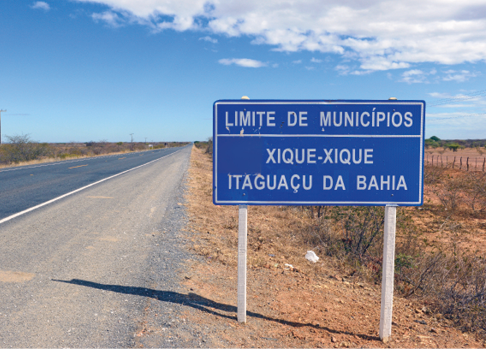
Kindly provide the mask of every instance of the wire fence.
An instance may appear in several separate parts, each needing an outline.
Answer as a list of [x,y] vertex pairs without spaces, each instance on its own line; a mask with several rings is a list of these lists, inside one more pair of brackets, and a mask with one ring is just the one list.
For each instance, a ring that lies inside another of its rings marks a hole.
[[425,164],[427,165],[443,167],[449,167],[454,169],[458,169],[468,171],[480,171],[485,172],[486,161],[486,157],[476,157],[454,156],[449,156],[425,154]]

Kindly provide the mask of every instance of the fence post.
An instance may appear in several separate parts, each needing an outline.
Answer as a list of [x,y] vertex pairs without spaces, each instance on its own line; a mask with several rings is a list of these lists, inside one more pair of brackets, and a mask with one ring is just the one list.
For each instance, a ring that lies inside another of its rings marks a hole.
[[483,165],[482,170],[484,173],[485,170],[486,158],[483,158]]
[[456,158],[456,156],[454,156],[453,164],[452,165],[453,170],[454,169]]
[[461,171],[462,167],[462,157],[460,157],[460,168],[459,168]]
[[434,165],[434,161],[433,160],[434,160],[434,156],[432,155],[432,163],[431,161],[432,167]]
[[466,163],[467,167],[467,171],[469,171],[469,157],[467,157]]

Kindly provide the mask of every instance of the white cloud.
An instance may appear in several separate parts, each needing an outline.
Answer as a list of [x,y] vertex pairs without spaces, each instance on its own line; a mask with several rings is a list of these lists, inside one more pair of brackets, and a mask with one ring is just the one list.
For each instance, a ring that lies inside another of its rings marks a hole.
[[402,81],[409,83],[409,84],[414,83],[422,83],[426,81],[426,75],[423,71],[419,70],[411,70],[404,72],[402,75]]
[[427,112],[426,119],[426,132],[427,136],[431,136],[435,134],[444,139],[480,139],[484,138],[484,130],[486,127],[486,114],[473,114],[461,112],[457,113],[439,113],[441,114]]
[[447,93],[434,92],[430,92],[432,93],[429,93],[429,95],[435,98],[451,98],[451,95]]
[[291,63],[297,64],[301,64],[302,62],[302,60],[296,60]]
[[45,11],[51,10],[49,4],[43,1],[36,1],[31,7],[34,9],[41,9]]
[[337,65],[335,68],[335,70],[339,72],[339,74],[344,75],[346,75],[350,73],[351,72],[351,68],[349,66],[345,65]]
[[429,77],[437,74],[437,70],[435,69],[430,70],[429,72],[425,72],[421,70],[416,69],[412,69],[403,73],[402,76],[401,82],[405,82],[409,84],[416,83],[429,83]]
[[454,109],[459,108],[463,109],[464,108],[473,108],[477,107],[473,104],[443,104],[445,105],[440,105],[440,108],[447,108],[451,109],[452,108]]
[[320,63],[323,61],[321,59],[317,59],[313,57],[311,60],[312,63]]
[[427,105],[431,107],[450,108],[477,108],[478,111],[486,112],[486,90],[481,90],[479,91],[466,91],[466,93],[461,93],[454,95],[448,93],[444,93],[434,92],[428,94],[435,99]]
[[107,12],[100,13],[96,13],[92,14],[92,18],[96,21],[101,21],[105,22],[110,26],[115,27],[119,27],[122,23],[122,19],[115,13],[111,11],[105,11]]
[[[247,36],[253,39],[252,43],[269,45],[278,51],[292,52],[303,51],[333,53],[355,61],[363,72],[408,68],[417,63],[429,62],[452,65],[467,62],[486,61],[486,5],[483,0],[444,1],[430,0],[409,0],[405,1],[383,0],[358,1],[354,0],[301,0],[297,2],[288,0],[224,0],[77,0],[77,1],[103,4],[130,21],[148,25],[155,31],[170,29],[181,31],[188,30],[205,30],[214,35]],[[460,81],[456,75],[449,76],[451,80]]]
[[218,40],[213,38],[209,36],[204,36],[206,37],[202,37],[198,39],[201,40],[213,43],[215,44],[218,43]]
[[478,90],[474,91],[463,91],[457,94],[452,94],[440,92],[432,92],[428,94],[435,99],[427,102],[427,117],[426,115],[427,124],[426,128],[430,130],[433,129],[435,134],[442,126],[441,132],[442,138],[446,138],[448,132],[450,138],[484,138],[484,130],[486,127],[486,90]]
[[461,111],[456,112],[442,113],[427,113],[426,120],[429,124],[431,122],[455,124],[455,125],[464,127],[465,126],[469,126],[477,128],[479,124],[486,124],[486,113],[468,113]]
[[266,66],[267,64],[263,62],[251,59],[244,58],[240,59],[234,58],[232,59],[220,59],[218,62],[221,64],[226,65],[230,65],[234,64],[243,67],[257,68]]
[[445,71],[446,75],[443,79],[445,81],[450,81],[463,82],[468,80],[473,77],[477,77],[477,73],[473,73],[466,70],[457,71],[451,70],[447,70],[449,71]]
[[349,74],[356,75],[363,75],[370,74],[374,71],[372,70],[357,70],[353,71]]

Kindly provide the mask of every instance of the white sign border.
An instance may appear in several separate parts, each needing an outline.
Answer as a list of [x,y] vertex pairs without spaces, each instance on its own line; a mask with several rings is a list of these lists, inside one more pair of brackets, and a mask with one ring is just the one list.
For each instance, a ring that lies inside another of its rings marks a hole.
[[[425,102],[415,101],[345,101],[341,100],[331,101],[298,101],[284,100],[280,101],[272,100],[255,100],[227,101],[221,100],[215,102],[213,108],[214,119],[213,122],[213,133],[214,137],[213,142],[213,180],[214,204],[233,205],[291,205],[295,206],[302,205],[314,206],[312,205],[347,206],[360,205],[373,206],[400,205],[405,206],[410,205],[414,206],[423,204],[423,169],[425,118],[424,107],[425,109]],[[283,105],[287,104],[308,105],[378,105],[419,105],[421,108],[421,126],[419,135],[351,135],[347,134],[343,135],[314,135],[310,134],[302,135],[262,134],[245,134],[244,137],[309,137],[360,138],[420,138],[420,145],[419,188],[419,201],[403,202],[351,201],[342,202],[328,201],[228,201],[218,200],[218,192],[216,184],[218,179],[216,170],[217,162],[217,157],[218,137],[242,137],[238,134],[218,134],[217,116],[217,109],[218,105],[249,105],[247,104],[257,105],[266,104],[264,105],[273,104]]]

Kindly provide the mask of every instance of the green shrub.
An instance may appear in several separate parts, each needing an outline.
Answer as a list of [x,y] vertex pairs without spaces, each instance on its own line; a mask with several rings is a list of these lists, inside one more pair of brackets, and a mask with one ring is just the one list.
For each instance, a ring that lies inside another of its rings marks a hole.
[[462,147],[459,144],[455,143],[450,143],[445,146],[454,152],[457,152],[458,149]]
[[431,139],[426,139],[425,142],[425,146],[428,147],[436,148],[440,146],[440,144],[438,142]]

